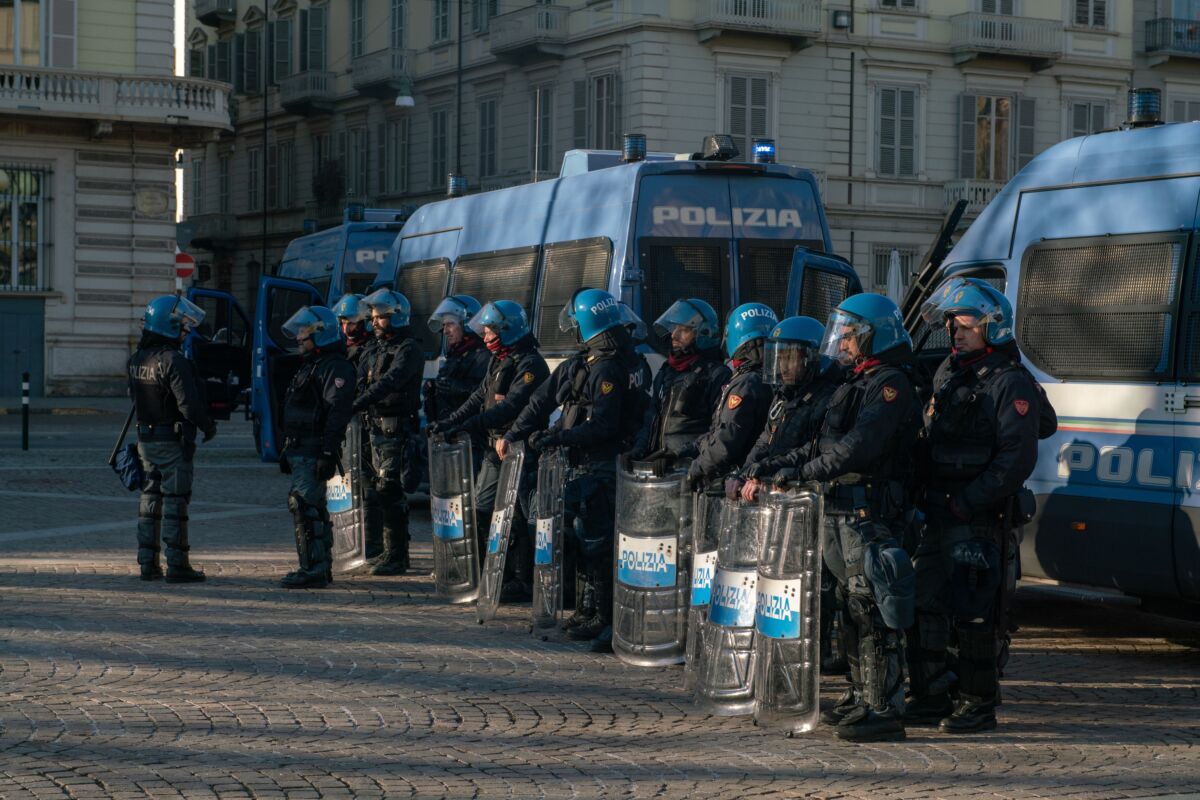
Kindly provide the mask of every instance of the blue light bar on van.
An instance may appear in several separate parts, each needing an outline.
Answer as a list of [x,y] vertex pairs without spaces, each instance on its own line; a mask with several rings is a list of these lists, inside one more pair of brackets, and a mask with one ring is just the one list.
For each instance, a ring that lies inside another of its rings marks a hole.
[[756,163],[762,163],[771,164],[776,162],[776,145],[773,139],[755,139],[752,146],[753,154],[753,161]]
[[452,198],[461,197],[466,193],[468,186],[468,181],[466,176],[451,173],[448,177],[447,188],[447,196]]
[[303,219],[302,227],[303,233],[306,235],[318,232],[318,220],[310,218]]
[[1135,88],[1128,91],[1128,109],[1127,126],[1143,126],[1161,123],[1161,91],[1156,88]]
[[347,222],[362,222],[365,217],[364,213],[365,209],[364,205],[360,203],[351,203],[346,206],[344,215]]
[[647,149],[646,135],[639,133],[625,133],[623,139],[622,161],[629,163],[645,160]]

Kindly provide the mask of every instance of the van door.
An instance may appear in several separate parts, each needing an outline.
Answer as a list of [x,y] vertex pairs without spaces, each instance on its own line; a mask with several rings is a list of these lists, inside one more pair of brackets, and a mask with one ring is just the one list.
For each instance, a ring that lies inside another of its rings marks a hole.
[[238,401],[239,393],[249,385],[251,358],[250,325],[238,302],[228,293],[191,287],[186,293],[187,299],[206,311],[205,320],[184,340],[183,353],[196,364],[197,373],[204,385],[209,413],[214,419],[228,420]]
[[1022,194],[1014,233],[1008,295],[1015,300],[1017,338],[1027,362],[1044,385],[1058,414],[1058,433],[1040,443],[1038,464],[1029,484],[1039,499],[1038,515],[1022,543],[1021,562],[1025,574],[1154,595],[1174,594],[1172,568],[1175,558],[1172,529],[1180,473],[1194,474],[1191,464],[1181,471],[1175,430],[1182,426],[1174,362],[1181,290],[1200,182],[1195,177],[1047,190]]
[[824,324],[832,310],[848,297],[862,292],[861,283],[856,270],[849,262],[840,257],[819,253],[798,245],[793,253],[786,300],[783,316],[808,316]]
[[1200,455],[1200,236],[1193,232],[1179,317],[1177,357],[1179,383],[1166,402],[1175,417],[1174,455],[1175,475],[1175,497],[1172,530],[1172,548],[1174,552],[1174,574],[1180,595],[1191,600],[1200,600],[1200,465],[1196,462]]
[[319,291],[307,282],[287,278],[265,277],[260,282],[254,336],[254,366],[251,407],[256,445],[263,461],[277,461],[283,444],[280,426],[283,404],[288,386],[300,363],[300,356],[295,342],[283,335],[282,326],[301,307],[313,305],[322,306],[326,304]]

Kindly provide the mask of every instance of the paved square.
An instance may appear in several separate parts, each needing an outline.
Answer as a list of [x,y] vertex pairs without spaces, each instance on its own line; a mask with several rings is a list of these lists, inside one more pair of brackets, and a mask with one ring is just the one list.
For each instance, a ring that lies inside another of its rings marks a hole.
[[[697,712],[681,688],[681,670],[637,670],[572,643],[535,641],[526,631],[527,608],[505,606],[496,622],[479,627],[471,608],[446,606],[432,595],[428,509],[414,506],[416,571],[405,578],[342,578],[326,590],[287,592],[275,583],[295,560],[283,476],[254,457],[246,422],[225,423],[217,440],[201,448],[192,514],[193,561],[210,575],[206,584],[179,586],[140,582],[135,562],[136,495],[123,491],[103,461],[122,419],[104,415],[35,418],[34,451],[18,451],[18,417],[0,419],[0,798],[79,797],[691,797],[1043,797],[1110,798],[1184,796],[1200,789],[1200,625],[1122,609],[1097,609],[1021,594],[1017,606],[1021,623],[996,733],[953,738],[917,727],[903,743],[854,746],[837,741],[825,730],[793,740],[757,731],[747,719],[714,718]],[[841,678],[825,679],[826,703],[841,691]]]

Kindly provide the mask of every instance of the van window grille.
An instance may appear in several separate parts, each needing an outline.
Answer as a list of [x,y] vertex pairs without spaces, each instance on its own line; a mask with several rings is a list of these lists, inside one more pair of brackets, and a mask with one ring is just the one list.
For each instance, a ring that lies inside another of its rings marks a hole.
[[400,266],[397,277],[397,289],[409,300],[411,307],[411,333],[419,342],[427,357],[431,357],[440,350],[441,337],[428,329],[427,321],[445,294],[449,271],[449,261],[443,258],[408,263]]
[[798,314],[816,319],[824,324],[828,318],[831,311],[847,297],[850,291],[850,281],[847,276],[819,269],[809,268],[804,271],[800,306]]
[[1167,376],[1171,371],[1171,343],[1185,236],[1173,235],[1142,235],[1054,241],[1030,247],[1024,255],[1017,312],[1017,339],[1024,353],[1040,368],[1055,377],[1086,379],[1116,378],[1152,380]]
[[[751,245],[743,241],[739,245],[739,265],[738,276],[739,284],[738,303],[757,302],[766,304],[782,319],[785,315],[789,278],[795,245],[799,244],[806,247],[812,247],[812,242],[796,242],[783,245]],[[815,242],[815,252],[821,252],[822,245]]]
[[465,294],[474,297],[482,304],[493,300],[508,299],[521,304],[527,311],[532,308],[537,273],[538,247],[529,247],[511,250],[461,256],[455,266],[452,275],[452,294]]
[[728,284],[728,250],[725,244],[678,243],[674,244],[656,244],[642,243],[640,260],[644,278],[640,316],[650,326],[678,298],[696,298],[706,301],[716,310],[722,326],[730,308],[730,290]]
[[1182,335],[1180,343],[1179,379],[1193,382],[1200,379],[1200,246],[1196,246],[1193,265],[1188,280],[1190,284],[1187,294],[1187,304],[1181,316],[1182,324]]
[[560,331],[558,324],[558,315],[578,289],[585,287],[607,289],[612,247],[610,240],[605,238],[546,244],[544,250],[544,266],[536,334],[543,352],[566,352],[575,348],[576,344],[573,334]]

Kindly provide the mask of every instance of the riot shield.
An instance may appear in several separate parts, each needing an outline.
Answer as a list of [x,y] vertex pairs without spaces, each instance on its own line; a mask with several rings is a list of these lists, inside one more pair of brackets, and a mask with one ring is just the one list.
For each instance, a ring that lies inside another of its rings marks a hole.
[[512,526],[518,502],[518,495],[525,455],[525,446],[522,441],[511,445],[501,464],[497,485],[497,490],[480,580],[480,590],[477,605],[477,619],[481,623],[494,619],[499,602]]
[[467,603],[475,600],[478,592],[479,568],[475,530],[474,477],[470,438],[465,434],[458,434],[451,438],[433,437],[429,440],[430,506],[433,525],[433,545],[435,592],[453,603]]
[[757,565],[760,548],[774,512],[773,507],[759,503],[733,502],[729,504],[726,520],[719,533],[716,571],[713,581],[709,613],[702,632],[701,656],[697,668],[696,698],[699,705],[714,715],[731,715],[748,714],[753,710],[755,661],[754,628],[758,578]]
[[759,556],[755,619],[756,647],[754,687],[754,720],[757,725],[792,733],[807,732],[816,726],[819,714],[820,666],[821,529],[823,504],[819,489],[803,488],[785,492],[771,491],[764,502],[773,511]]
[[363,484],[363,459],[370,459],[370,454],[364,452],[361,420],[359,415],[355,415],[347,426],[341,452],[342,470],[326,482],[327,509],[329,514],[332,531],[332,570],[337,573],[344,573],[364,565],[366,561],[366,488]]
[[537,483],[534,501],[535,537],[535,560],[533,574],[532,631],[535,636],[542,636],[545,631],[557,627],[563,605],[563,534],[564,516],[563,493],[568,465],[565,449],[555,448],[542,453],[538,462]]
[[619,466],[617,476],[615,525],[618,545],[614,554],[613,651],[623,662],[637,666],[664,666],[683,662],[686,625],[688,576],[683,554],[685,543],[681,535],[681,526],[685,519],[681,508],[683,496],[690,502],[691,496],[684,486],[686,472],[672,471],[656,474],[651,462],[633,462],[631,471]]
[[684,689],[695,690],[697,682],[697,668],[702,658],[702,639],[704,624],[708,617],[713,577],[715,572],[719,532],[725,523],[725,517],[731,504],[721,493],[696,492],[690,496],[692,504],[691,536],[689,543],[691,575],[685,651]]

